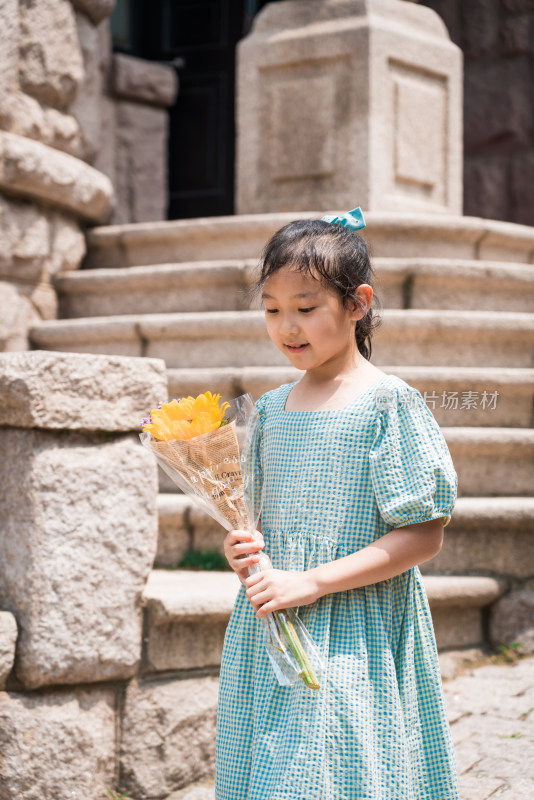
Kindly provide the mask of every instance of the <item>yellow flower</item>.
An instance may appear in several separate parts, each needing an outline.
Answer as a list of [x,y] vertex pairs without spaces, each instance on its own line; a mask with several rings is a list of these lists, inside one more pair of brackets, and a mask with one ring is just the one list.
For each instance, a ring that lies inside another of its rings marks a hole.
[[189,439],[220,428],[225,413],[230,404],[226,403],[220,404],[221,394],[213,395],[209,391],[194,398],[190,396],[182,399],[160,404],[158,408],[152,409],[150,419],[143,420],[142,429],[150,434],[157,440],[169,441],[175,439]]

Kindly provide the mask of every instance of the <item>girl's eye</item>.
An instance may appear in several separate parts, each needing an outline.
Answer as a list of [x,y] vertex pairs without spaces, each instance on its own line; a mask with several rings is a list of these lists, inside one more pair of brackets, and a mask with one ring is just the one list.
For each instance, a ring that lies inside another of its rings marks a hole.
[[308,313],[314,310],[315,307],[310,307],[312,308],[302,308],[298,310],[302,313]]
[[278,310],[276,309],[265,309],[266,313],[271,314],[273,314],[277,313]]

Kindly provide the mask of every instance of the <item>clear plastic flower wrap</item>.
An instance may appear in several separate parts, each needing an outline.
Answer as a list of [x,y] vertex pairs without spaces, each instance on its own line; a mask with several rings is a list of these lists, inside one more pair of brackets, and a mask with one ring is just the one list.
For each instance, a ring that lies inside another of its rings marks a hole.
[[[140,435],[141,443],[154,454],[159,464],[175,484],[227,530],[240,529],[250,531],[254,537],[261,514],[261,488],[256,465],[260,418],[250,395],[245,394],[218,408],[219,395],[208,394],[170,403],[153,410],[151,420],[144,420],[143,431]],[[278,682],[282,685],[289,685],[301,680],[310,688],[318,690],[324,665],[318,650],[294,608],[271,613],[262,619],[265,646]],[[273,567],[266,553],[260,550],[258,563],[249,568],[249,575]],[[193,419],[183,419],[183,403],[185,402]],[[196,435],[199,430],[208,431]],[[195,407],[199,413],[195,418]]]

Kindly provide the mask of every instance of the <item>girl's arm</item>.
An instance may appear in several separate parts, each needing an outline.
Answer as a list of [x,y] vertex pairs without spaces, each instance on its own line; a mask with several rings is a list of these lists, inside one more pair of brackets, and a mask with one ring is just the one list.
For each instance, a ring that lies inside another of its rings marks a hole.
[[251,576],[245,580],[246,593],[260,618],[275,610],[309,604],[327,594],[353,589],[383,581],[402,573],[413,567],[430,559],[440,551],[443,539],[443,517],[394,529],[363,549],[344,557],[300,573],[273,569]]
[[419,564],[431,559],[440,551],[443,540],[443,517],[394,529],[363,549],[348,556],[319,566],[310,570],[317,585],[317,598],[333,592],[344,591],[383,581],[400,574]]

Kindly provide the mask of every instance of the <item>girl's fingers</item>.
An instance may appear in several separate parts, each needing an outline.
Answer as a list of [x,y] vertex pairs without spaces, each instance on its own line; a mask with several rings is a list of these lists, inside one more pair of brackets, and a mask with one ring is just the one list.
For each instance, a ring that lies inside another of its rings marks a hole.
[[263,545],[259,543],[252,541],[254,542],[249,542],[238,544],[233,545],[231,549],[236,554],[245,554],[262,549]]
[[258,604],[260,605],[266,602],[271,599],[271,595],[267,587],[257,586],[247,589],[246,595],[254,604]]
[[257,532],[255,537],[250,531],[238,530],[232,530],[227,534],[226,539],[229,543],[233,544],[241,542],[246,542],[259,541],[263,546],[263,538],[260,532]]
[[270,613],[275,611],[279,608],[274,601],[269,601],[260,607],[257,611],[256,616],[258,620],[266,616]]
[[229,561],[230,565],[234,571],[245,571],[248,567],[258,563],[259,561],[259,557],[253,555],[248,558],[233,559]]
[[224,550],[225,556],[230,566],[236,573],[243,585],[248,576],[248,568],[260,562],[257,553],[265,546],[262,538],[258,531],[258,538],[255,538],[250,531],[238,530],[232,530],[226,536],[224,542]]
[[[247,586],[251,588],[255,586],[261,581],[262,581],[265,576],[263,570],[262,572],[255,574],[251,576],[247,579]],[[258,591],[258,589],[255,590]]]

